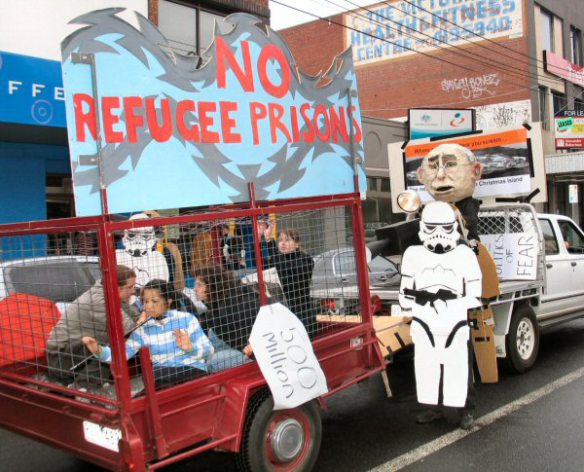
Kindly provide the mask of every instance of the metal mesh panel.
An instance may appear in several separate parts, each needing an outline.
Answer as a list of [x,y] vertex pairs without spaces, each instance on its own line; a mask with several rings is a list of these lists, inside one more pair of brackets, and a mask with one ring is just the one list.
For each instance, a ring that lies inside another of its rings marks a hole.
[[490,234],[527,233],[537,235],[537,228],[533,211],[529,208],[517,207],[512,207],[508,208],[503,206],[486,209],[482,209],[479,214],[479,234],[483,235]]
[[[74,346],[57,342],[54,334],[58,331],[81,331],[82,327],[79,320],[70,319],[63,314],[76,311],[79,307],[79,298],[101,278],[98,257],[88,255],[87,247],[82,250],[73,243],[80,232],[61,232],[20,236],[7,236],[0,238],[1,255],[0,266],[0,368],[5,371],[35,376],[48,380],[47,357],[59,352],[59,357],[55,361],[55,375],[50,376],[52,380],[68,385],[75,381],[75,375],[67,371],[66,358],[71,365],[85,357],[85,353]],[[93,235],[92,253],[97,253],[97,241]],[[76,344],[81,343],[80,336]]]
[[[530,205],[513,204],[515,205],[500,205],[492,207],[483,207],[479,214],[479,233],[483,241],[491,241],[491,252],[496,264],[502,264],[504,260],[512,262],[516,256],[512,247],[507,247],[505,235],[509,236],[526,251],[527,247],[535,247],[536,254],[535,279],[539,278],[543,272],[543,253],[542,238],[539,233],[539,227],[536,220],[537,216]],[[507,280],[522,279],[516,274],[505,274],[500,271],[499,276],[500,280]],[[530,262],[529,267],[533,267]]]
[[[261,301],[284,304],[301,320],[312,340],[348,327],[361,320],[351,217],[348,208],[341,206],[324,209],[283,212],[280,208],[266,210],[258,225],[259,241],[253,241],[256,233],[250,217],[236,211],[217,212],[215,219],[205,219],[202,213],[175,217],[117,222],[111,235],[118,267],[117,280],[121,306],[108,315],[119,317],[125,334],[125,345],[134,392],[142,390],[140,348],[149,347],[157,389],[253,362],[253,356],[248,341]],[[110,398],[115,396],[110,366],[116,355],[108,335],[108,317],[98,254],[106,254],[106,248],[97,249],[97,229],[93,231],[66,231],[32,235],[0,237],[2,251],[0,262],[0,375],[9,373],[56,385],[65,386]],[[258,271],[259,263],[263,266],[263,286]],[[256,242],[261,250],[256,255]]]

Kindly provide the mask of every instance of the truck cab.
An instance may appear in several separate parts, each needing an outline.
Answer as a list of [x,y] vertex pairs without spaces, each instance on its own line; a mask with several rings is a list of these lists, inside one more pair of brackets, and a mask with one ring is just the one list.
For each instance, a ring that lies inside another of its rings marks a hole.
[[571,314],[577,315],[584,303],[584,285],[582,281],[584,277],[584,233],[569,217],[552,214],[538,214],[538,219],[542,232],[544,242],[546,282],[542,293],[540,309],[538,311],[538,318],[540,325],[545,326],[561,320],[562,321]]

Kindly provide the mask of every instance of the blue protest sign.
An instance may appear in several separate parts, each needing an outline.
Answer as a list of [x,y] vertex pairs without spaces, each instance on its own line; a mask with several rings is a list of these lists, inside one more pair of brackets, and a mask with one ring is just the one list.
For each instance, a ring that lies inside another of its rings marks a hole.
[[[298,71],[290,52],[281,38],[252,15],[233,14],[216,25],[215,40],[202,57],[180,56],[170,49],[165,38],[149,21],[138,14],[139,30],[118,17],[119,9],[108,9],[83,15],[75,20],[81,27],[63,42],[63,74],[66,93],[67,115],[77,215],[101,214],[100,187],[106,188],[110,213],[231,203],[249,200],[248,181],[256,184],[256,198],[268,200],[365,191],[365,175],[363,169],[363,141],[356,81],[350,50],[336,57],[330,69],[320,77],[309,77]],[[359,177],[359,189],[354,188],[355,171]]]

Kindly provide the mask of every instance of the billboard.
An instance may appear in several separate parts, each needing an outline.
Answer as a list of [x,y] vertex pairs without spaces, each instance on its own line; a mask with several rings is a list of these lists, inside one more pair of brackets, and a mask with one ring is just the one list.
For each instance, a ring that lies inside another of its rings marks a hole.
[[572,110],[565,110],[555,115],[555,137],[556,149],[584,149],[584,111]]
[[555,75],[581,87],[584,87],[584,68],[567,60],[561,56],[546,50],[544,50],[544,58],[545,70],[549,73]]
[[345,45],[353,47],[353,58],[356,66],[364,65],[409,56],[416,53],[425,53],[440,48],[445,48],[504,37],[511,37],[515,38],[523,36],[523,0],[464,0],[418,0],[414,2],[406,0],[394,0],[373,5],[353,11],[344,15],[343,20],[345,27]]
[[65,128],[65,97],[63,89],[60,62],[5,52],[0,51],[0,104],[0,122],[59,127]]
[[[234,203],[249,200],[249,182],[254,182],[258,201],[366,191],[363,139],[356,80],[350,51],[346,51],[335,58],[330,68],[320,77],[307,76],[298,71],[290,52],[279,35],[248,14],[234,14],[216,23],[214,41],[201,58],[176,54],[153,24],[137,13],[138,28],[120,18],[121,9],[107,9],[86,14],[74,20],[80,28],[63,41],[62,47],[68,130],[77,216],[102,214],[101,188],[107,192],[108,212],[113,213]],[[355,188],[354,174],[358,175],[358,189]]]
[[470,132],[475,130],[475,110],[471,109],[442,109],[419,108],[408,110],[408,119],[409,135],[410,139],[417,139],[450,135]]
[[545,201],[546,197],[545,177],[541,139],[541,130],[538,124],[527,128],[510,128],[491,130],[487,132],[478,132],[468,136],[452,138],[415,140],[405,143],[393,143],[389,145],[388,150],[392,197],[392,208],[394,212],[400,212],[395,196],[406,189],[417,190],[424,203],[433,200],[418,180],[416,171],[422,163],[424,157],[436,146],[446,143],[456,143],[470,149],[484,166],[481,179],[477,182],[474,197],[480,199],[493,199],[497,197],[509,197],[526,195],[536,188],[540,188],[540,193],[531,202]]

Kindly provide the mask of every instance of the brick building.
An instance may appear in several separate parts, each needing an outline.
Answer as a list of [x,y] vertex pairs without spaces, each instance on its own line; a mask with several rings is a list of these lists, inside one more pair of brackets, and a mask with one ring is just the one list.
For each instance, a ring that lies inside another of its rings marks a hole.
[[[541,121],[548,179],[548,211],[565,213],[582,222],[582,204],[568,203],[569,184],[577,186],[581,203],[584,177],[584,156],[579,152],[555,149],[554,113],[561,110],[584,110],[584,80],[582,42],[584,12],[578,3],[571,0],[393,0],[354,10],[280,31],[304,72],[315,74],[339,52],[352,45],[358,80],[362,115],[381,120],[406,121],[409,108],[475,108],[477,115],[477,129],[487,129],[521,124],[525,121]],[[383,157],[368,154],[366,136],[366,163],[368,175],[377,177]]]

